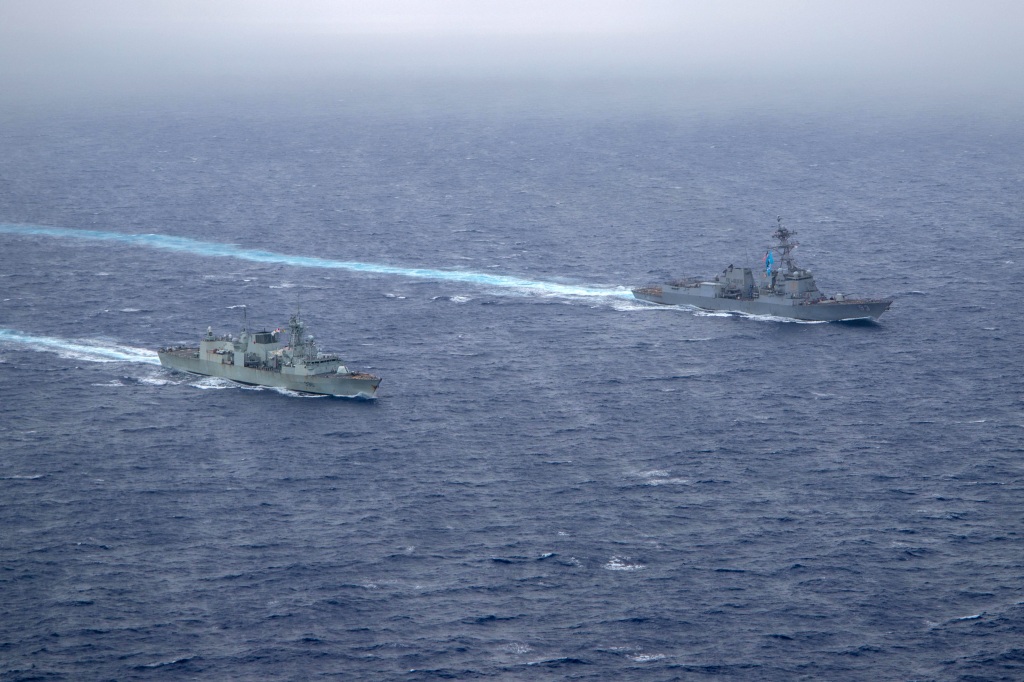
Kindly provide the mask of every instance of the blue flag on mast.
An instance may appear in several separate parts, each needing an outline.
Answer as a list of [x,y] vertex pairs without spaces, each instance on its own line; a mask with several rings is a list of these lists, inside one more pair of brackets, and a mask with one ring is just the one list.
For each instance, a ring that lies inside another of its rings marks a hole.
[[774,261],[771,249],[766,252],[764,259],[767,274],[771,274]]

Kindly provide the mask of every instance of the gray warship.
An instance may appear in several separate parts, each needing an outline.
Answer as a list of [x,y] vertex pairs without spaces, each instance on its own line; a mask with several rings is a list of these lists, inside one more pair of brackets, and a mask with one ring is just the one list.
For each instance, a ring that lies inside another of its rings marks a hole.
[[164,367],[196,374],[223,378],[243,384],[287,389],[299,392],[344,397],[373,398],[381,381],[380,377],[371,374],[348,371],[337,355],[320,352],[312,336],[306,336],[306,330],[297,313],[291,316],[288,327],[291,336],[286,344],[283,339],[281,330],[251,332],[245,326],[237,340],[229,335],[215,336],[211,326],[197,347],[171,347],[158,349],[159,361]]
[[[631,290],[635,298],[665,305],[690,305],[701,309],[773,316],[808,321],[839,321],[877,318],[889,308],[893,298],[875,299],[850,297],[839,294],[825,296],[817,287],[811,272],[794,264],[791,251],[798,245],[791,240],[797,233],[784,227],[779,217],[777,228],[772,236],[776,241],[765,254],[765,269],[760,271],[757,281],[751,268],[730,266],[712,279],[692,278],[677,280],[662,284],[641,287]],[[773,251],[778,251],[782,265],[781,269],[775,266]]]

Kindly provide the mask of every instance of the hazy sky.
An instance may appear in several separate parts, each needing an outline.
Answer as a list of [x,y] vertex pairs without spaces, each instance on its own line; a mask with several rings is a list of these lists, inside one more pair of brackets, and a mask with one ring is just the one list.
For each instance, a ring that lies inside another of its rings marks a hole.
[[252,0],[1,0],[0,5],[0,82],[9,97],[30,89],[98,87],[115,88],[157,83],[200,87],[227,78],[319,78],[351,76],[382,78],[397,74],[416,76],[645,77],[706,77],[734,81],[757,79],[904,88],[944,91],[1021,93],[1024,89],[1024,0],[505,0]]

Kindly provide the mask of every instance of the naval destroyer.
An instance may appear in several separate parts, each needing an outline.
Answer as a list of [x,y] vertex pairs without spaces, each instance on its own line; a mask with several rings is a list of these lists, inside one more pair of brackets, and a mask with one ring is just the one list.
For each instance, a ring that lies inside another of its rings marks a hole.
[[349,371],[337,355],[321,352],[311,336],[307,336],[305,326],[296,313],[291,316],[288,327],[290,334],[288,342],[284,342],[282,330],[250,332],[244,327],[237,340],[230,335],[215,336],[210,327],[198,347],[172,347],[158,349],[160,363],[165,367],[201,375],[225,378],[238,383],[287,389],[299,392],[344,397],[373,398],[382,379],[371,374]]
[[[792,251],[798,244],[791,240],[797,233],[784,227],[779,217],[777,228],[772,236],[776,241],[767,251],[764,261],[765,265],[756,278],[751,268],[730,266],[712,279],[690,278],[632,289],[633,297],[651,302],[670,305],[690,305],[701,309],[773,316],[808,321],[837,321],[863,319],[876,319],[890,307],[893,298],[878,299],[849,297],[839,293],[828,297],[818,290],[811,272],[796,265],[792,257]],[[777,268],[773,254],[777,250],[782,265]]]

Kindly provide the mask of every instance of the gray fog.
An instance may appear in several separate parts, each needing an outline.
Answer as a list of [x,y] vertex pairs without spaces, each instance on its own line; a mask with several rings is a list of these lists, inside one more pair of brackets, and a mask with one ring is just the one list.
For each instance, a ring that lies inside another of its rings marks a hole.
[[242,1],[154,0],[138,4],[113,0],[7,0],[0,4],[0,85],[7,102],[21,98],[75,99],[157,92],[174,94],[329,85],[340,82],[535,80],[548,82],[701,84],[761,96],[772,93],[849,97],[915,97],[971,103],[1019,104],[1024,94],[1024,3],[1014,0],[690,0],[377,0],[371,3],[353,0]]

